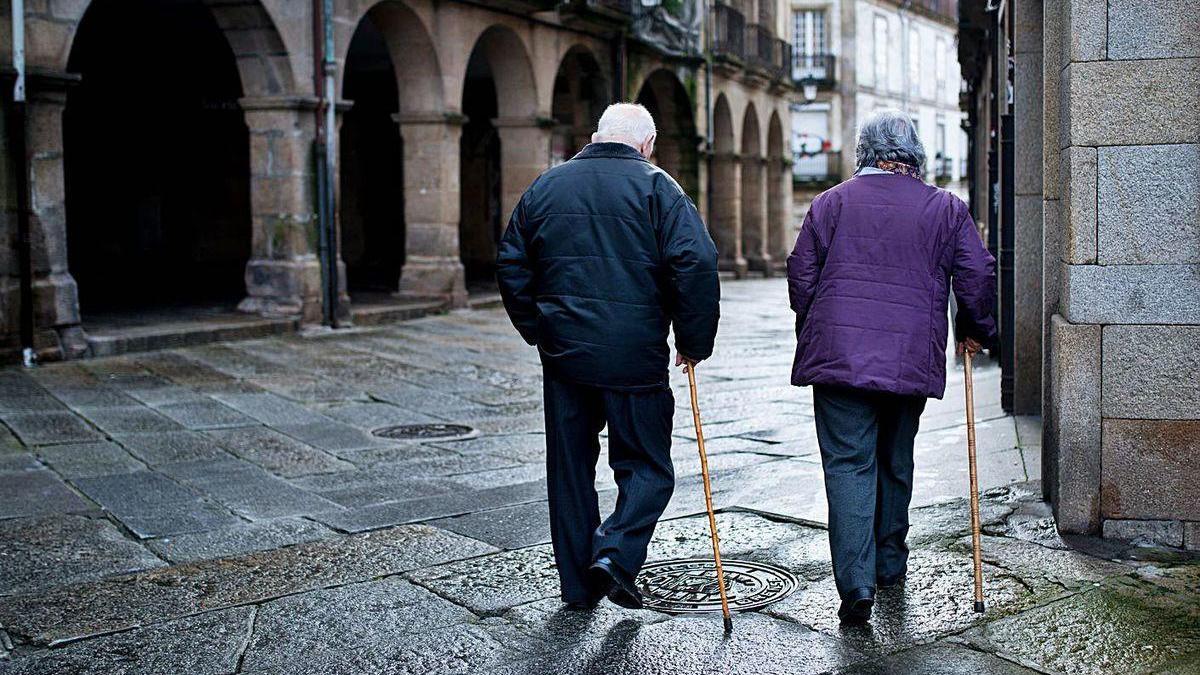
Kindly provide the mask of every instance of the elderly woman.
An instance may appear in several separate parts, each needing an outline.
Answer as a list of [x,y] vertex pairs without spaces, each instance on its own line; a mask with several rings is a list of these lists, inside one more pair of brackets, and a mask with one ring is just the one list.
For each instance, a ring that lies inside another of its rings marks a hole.
[[819,195],[811,205],[788,261],[790,305],[796,314],[797,346],[791,382],[797,386],[812,385],[817,436],[822,458],[829,510],[829,537],[834,574],[841,601],[839,616],[845,624],[869,621],[876,590],[903,584],[907,568],[908,508],[912,490],[914,438],[927,397],[941,398],[945,390],[948,298],[951,287],[957,300],[955,331],[958,350],[978,351],[994,341],[994,260],[984,247],[966,205],[958,197],[922,182],[925,153],[911,120],[900,111],[878,111],[860,127],[856,152],[859,169],[854,177]]

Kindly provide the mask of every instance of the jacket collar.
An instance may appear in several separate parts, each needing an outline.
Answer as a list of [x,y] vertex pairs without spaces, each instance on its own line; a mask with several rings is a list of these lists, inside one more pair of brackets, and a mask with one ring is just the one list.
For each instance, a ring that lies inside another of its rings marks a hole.
[[647,161],[634,147],[618,142],[601,142],[599,143],[589,143],[571,159],[613,158]]

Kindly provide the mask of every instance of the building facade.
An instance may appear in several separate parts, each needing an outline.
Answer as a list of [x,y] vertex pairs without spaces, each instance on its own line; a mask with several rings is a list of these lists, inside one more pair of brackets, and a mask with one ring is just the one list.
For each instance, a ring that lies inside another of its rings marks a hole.
[[963,101],[972,123],[972,205],[977,217],[987,220],[1000,264],[1001,361],[1007,409],[1043,415],[1043,490],[1054,506],[1059,529],[1200,549],[1200,318],[1200,63],[1200,19],[1192,6],[1177,0],[1041,1],[991,2],[961,2],[961,63],[968,85]]
[[[21,253],[14,239],[23,215],[29,227],[34,347],[45,358],[73,358],[89,354],[88,315],[101,312],[170,317],[195,306],[234,305],[243,313],[314,323],[351,320],[354,304],[388,298],[432,298],[459,307],[474,286],[491,284],[496,241],[522,191],[547,166],[566,159],[586,143],[603,108],[613,100],[637,100],[652,110],[659,127],[656,161],[678,179],[707,216],[728,269],[765,268],[784,236],[774,224],[790,221],[788,111],[790,50],[779,37],[786,18],[783,0],[745,0],[737,6],[740,52],[715,55],[717,8],[695,0],[649,4],[627,0],[499,0],[488,2],[417,0],[336,0],[326,23],[317,3],[276,0],[94,0],[68,3],[26,2],[25,22],[28,100],[25,158],[6,151],[3,164],[5,256],[0,259],[0,343],[9,354],[19,346]],[[322,225],[322,166],[333,166],[329,225]],[[9,5],[4,2],[0,44],[12,44]],[[28,176],[28,209],[15,194],[21,175]],[[332,118],[333,143],[322,144],[324,114]],[[326,96],[325,74],[332,74],[334,96]]]
[[795,178],[802,203],[823,188],[853,174],[855,167],[854,148],[858,124],[878,109],[893,108],[909,113],[928,153],[927,180],[944,185],[963,178],[966,143],[959,104],[961,78],[956,59],[957,8],[948,0],[903,1],[883,0],[792,0],[789,27],[793,50],[793,79],[810,84],[808,95],[799,87],[793,104],[792,125]]

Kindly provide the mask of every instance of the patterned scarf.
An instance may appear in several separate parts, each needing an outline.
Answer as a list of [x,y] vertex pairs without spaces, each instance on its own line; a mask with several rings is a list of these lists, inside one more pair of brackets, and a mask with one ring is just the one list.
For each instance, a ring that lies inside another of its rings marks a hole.
[[877,168],[885,171],[910,177],[919,180],[923,180],[923,177],[918,167],[895,161],[885,160],[881,160],[876,163]]

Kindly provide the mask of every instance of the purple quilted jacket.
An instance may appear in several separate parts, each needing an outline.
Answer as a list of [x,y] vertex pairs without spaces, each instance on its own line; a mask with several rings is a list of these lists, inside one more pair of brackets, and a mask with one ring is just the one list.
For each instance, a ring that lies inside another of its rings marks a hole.
[[954,195],[910,177],[896,174],[859,175],[819,195],[813,202],[788,261],[789,295],[796,317],[797,347],[792,376],[793,385],[832,384],[873,391],[941,398],[945,390],[948,298],[951,285],[957,301],[956,339],[970,337],[989,347],[997,333],[992,311],[995,298],[995,261],[983,244],[966,205]]

